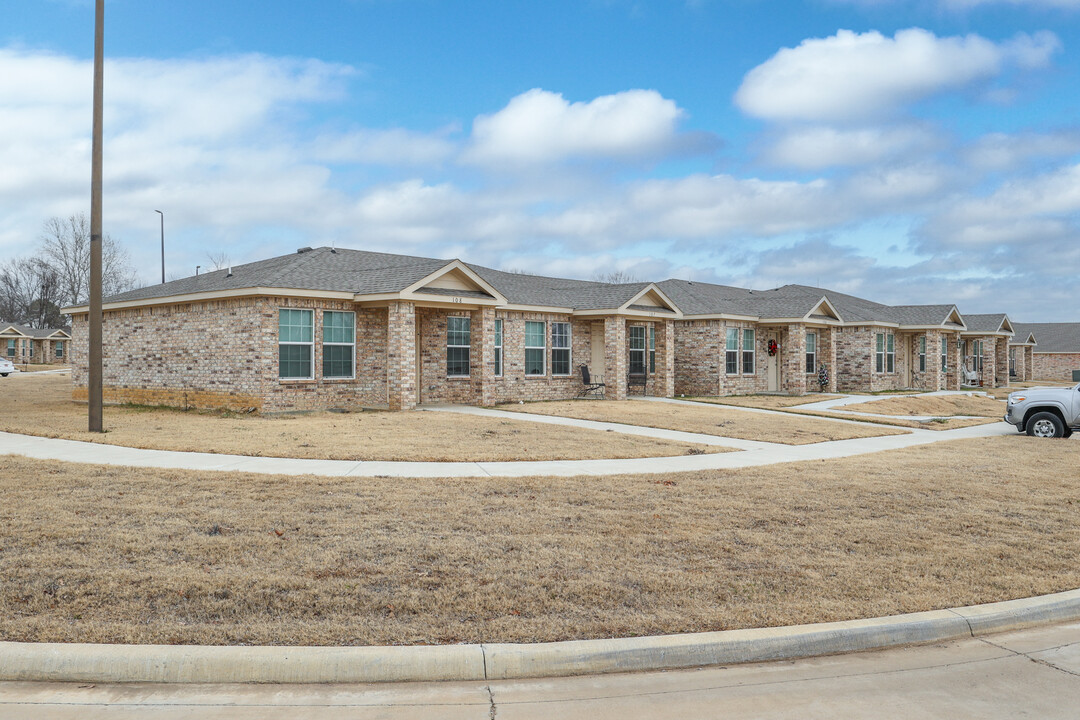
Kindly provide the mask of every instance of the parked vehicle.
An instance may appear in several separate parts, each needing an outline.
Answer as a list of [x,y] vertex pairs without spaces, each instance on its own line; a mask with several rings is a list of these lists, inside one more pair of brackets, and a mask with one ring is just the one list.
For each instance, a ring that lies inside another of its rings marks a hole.
[[1058,387],[1038,387],[1011,393],[1008,397],[1007,410],[1004,420],[1031,436],[1061,438],[1070,436],[1074,430],[1080,430],[1080,384],[1070,388]]
[[0,358],[0,377],[7,377],[11,373],[19,372],[14,366],[14,365],[8,358]]

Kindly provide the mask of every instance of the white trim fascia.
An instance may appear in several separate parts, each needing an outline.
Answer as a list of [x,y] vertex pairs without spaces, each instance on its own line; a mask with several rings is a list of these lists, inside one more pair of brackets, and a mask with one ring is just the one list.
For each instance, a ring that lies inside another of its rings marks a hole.
[[899,325],[900,329],[906,331],[927,331],[938,330],[948,332],[965,332],[965,330],[960,328],[953,328],[947,327],[943,324],[937,325]]
[[705,314],[689,315],[684,314],[679,320],[730,320],[742,322],[752,322],[756,323],[760,321],[759,316],[754,316],[723,313],[709,313]]
[[33,339],[33,336],[28,335],[18,330],[13,325],[9,325],[2,330],[0,330],[0,335],[3,335],[11,331],[16,334],[17,337],[22,338],[29,338]]
[[1001,325],[999,327],[999,331],[1006,331],[1010,333],[1010,335],[1014,335],[1015,331],[1011,322],[1006,313],[1002,321]]
[[620,306],[619,310],[629,310],[629,306],[632,305],[639,299],[650,292],[655,292],[673,313],[675,318],[681,318],[683,314],[680,308],[654,283],[650,283],[626,302]]
[[843,318],[835,306],[831,302],[828,297],[823,295],[821,298],[804,316],[808,321],[810,316],[823,304],[827,305],[832,312],[836,321],[843,323]]
[[830,319],[822,320],[809,320],[807,316],[799,318],[794,317],[788,318],[761,318],[757,321],[763,325],[773,325],[796,324],[824,326],[843,326],[845,323],[841,320]]
[[1064,355],[1080,355],[1080,350],[1076,350],[1074,351],[1035,351],[1036,354],[1040,354],[1047,355],[1045,354]]
[[[356,294],[349,292],[311,290],[288,288],[246,287],[233,290],[201,292],[108,303],[102,305],[103,311],[149,306],[156,306],[204,302],[222,299],[234,299],[244,297],[288,297],[322,299],[353,300]],[[61,313],[67,315],[80,315],[89,313],[89,306],[82,305],[62,308]]]
[[610,308],[604,309],[574,310],[572,314],[576,317],[597,317],[604,316],[623,317],[645,319],[654,319],[658,318],[675,320],[684,318],[677,316],[672,312],[665,312],[660,310],[654,311],[641,310],[637,309]]
[[979,331],[967,330],[960,333],[963,338],[964,336],[971,337],[988,337],[992,336],[997,337],[1002,337],[1011,339],[1013,333],[1005,332],[1000,330],[996,331]]
[[479,287],[493,296],[500,306],[508,302],[506,297],[476,273],[460,260],[456,259],[449,262],[438,270],[424,277],[403,289],[400,294],[406,298],[420,288],[432,282],[454,270],[459,270],[463,273]]
[[496,308],[499,310],[509,311],[536,312],[572,315],[577,313],[573,308],[549,306],[539,306],[505,303],[507,304],[501,304]]

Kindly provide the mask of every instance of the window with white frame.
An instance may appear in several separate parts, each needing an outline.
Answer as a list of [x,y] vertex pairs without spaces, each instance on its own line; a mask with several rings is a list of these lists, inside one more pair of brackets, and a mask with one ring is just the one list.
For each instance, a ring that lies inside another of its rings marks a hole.
[[805,373],[812,373],[816,372],[817,366],[816,358],[817,352],[817,332],[808,332],[806,335],[806,354]]
[[886,372],[891,373],[895,372],[895,335],[889,332],[886,336]]
[[654,375],[656,364],[656,349],[655,326],[649,326],[649,373]]
[[571,328],[570,323],[562,322],[551,322],[551,368],[553,376],[566,376],[571,374]]
[[503,376],[503,319],[496,319],[494,322],[495,326],[494,331],[494,373],[497,378]]
[[743,329],[743,335],[742,358],[742,372],[749,375],[755,373],[755,329]]
[[545,330],[545,323],[541,321],[526,321],[525,326],[525,376],[544,376],[546,371],[545,357],[546,353]]
[[646,326],[630,326],[629,331],[629,374],[634,375],[644,375],[646,372]]
[[55,357],[59,359],[64,357],[64,341],[55,341]]
[[885,335],[882,333],[875,333],[875,371],[879,373],[884,372],[885,362]]
[[927,349],[926,344],[926,336],[924,335],[919,337],[919,372],[926,372],[927,360],[926,353]]
[[725,366],[726,374],[731,375],[735,375],[739,373],[739,342],[740,330],[737,328],[726,328],[725,356]]
[[452,316],[447,318],[447,377],[468,377],[470,373],[471,327],[471,317]]
[[313,353],[314,349],[313,334],[313,310],[291,309],[279,309],[279,377],[283,379],[313,379]]
[[940,348],[941,368],[942,372],[947,372],[948,368],[947,361],[948,339],[946,337],[942,336],[940,340]]
[[16,356],[16,339],[7,339],[7,357],[12,358]]
[[34,346],[32,341],[28,341],[29,357],[33,359],[34,353]]
[[323,377],[331,379],[354,378],[355,328],[355,313],[350,311],[323,311],[323,352],[322,369]]
[[981,372],[983,369],[983,340],[976,340],[972,342],[972,357],[973,361],[972,365],[972,369],[977,372]]

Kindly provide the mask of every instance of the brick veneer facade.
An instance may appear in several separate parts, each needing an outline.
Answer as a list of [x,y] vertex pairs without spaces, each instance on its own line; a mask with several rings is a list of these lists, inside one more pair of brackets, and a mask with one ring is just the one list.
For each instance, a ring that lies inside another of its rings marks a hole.
[[1043,380],[1049,381],[1072,382],[1072,372],[1080,369],[1080,353],[1040,353],[1035,350],[1032,354],[1032,364],[1031,379],[1036,381]]
[[[68,362],[68,356],[70,352],[70,341],[63,339],[59,340],[27,338],[9,338],[15,341],[14,353],[8,354],[8,338],[0,338],[0,356],[8,359],[17,364],[63,364]],[[59,358],[56,354],[58,343],[62,353]]]

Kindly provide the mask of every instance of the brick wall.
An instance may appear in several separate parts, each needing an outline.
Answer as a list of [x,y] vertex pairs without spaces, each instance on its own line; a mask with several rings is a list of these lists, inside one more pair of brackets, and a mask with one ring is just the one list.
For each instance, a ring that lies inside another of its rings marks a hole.
[[1038,380],[1072,382],[1072,370],[1080,370],[1080,353],[1041,353],[1036,350],[1032,353],[1032,380]]
[[721,394],[720,375],[723,369],[723,331],[719,320],[691,320],[677,322],[674,329],[674,354],[676,359],[674,369],[674,392],[679,395],[700,396],[713,396]]
[[[560,314],[508,311],[496,311],[495,317],[503,320],[503,377],[494,378],[494,399],[497,403],[567,399],[575,397],[582,387],[579,365],[587,364],[594,375],[603,375],[608,382],[606,370],[592,367],[591,353],[592,321],[572,318],[565,314]],[[545,362],[544,375],[525,376],[525,325],[526,321],[545,322]],[[552,374],[551,357],[551,322],[571,322],[571,351],[570,376],[556,376]],[[610,385],[606,397],[610,398],[612,394]]]

